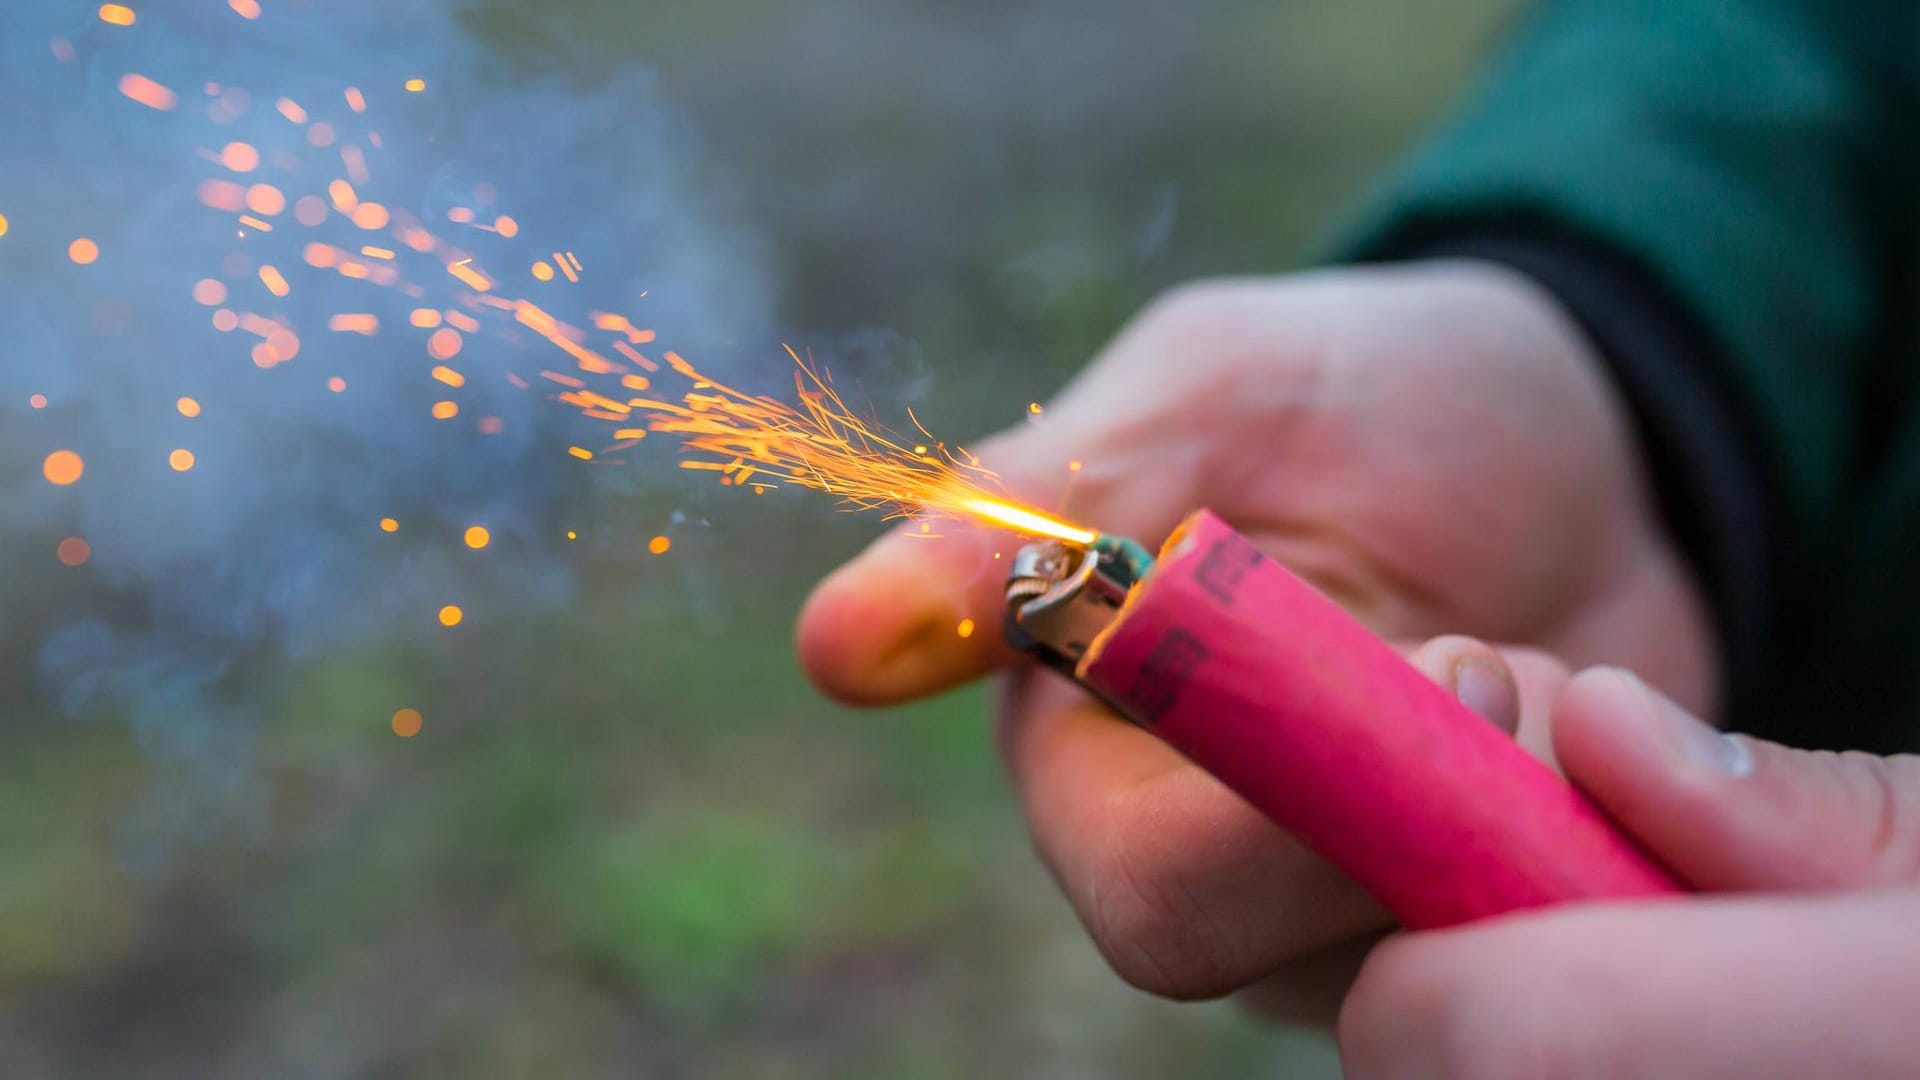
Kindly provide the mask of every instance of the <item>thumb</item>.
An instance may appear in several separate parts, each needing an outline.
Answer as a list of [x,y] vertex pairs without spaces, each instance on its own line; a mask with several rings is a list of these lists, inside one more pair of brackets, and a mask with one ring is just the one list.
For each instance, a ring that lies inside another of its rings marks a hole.
[[1677,874],[1699,888],[1714,890],[1779,890],[1857,887],[1920,881],[1920,757],[1803,751],[1717,730],[1691,715],[1624,670],[1596,668],[1574,678],[1554,711],[1554,745],[1566,774]]
[[[885,704],[934,693],[971,680],[1014,659],[1001,634],[1008,562],[1026,537],[970,522],[950,521],[933,526],[930,537],[913,524],[891,531],[820,584],[804,606],[796,631],[797,651],[808,676],[826,693],[852,704]],[[1113,437],[1111,427],[1082,409],[1061,408],[1060,414],[1007,431],[980,447],[980,457],[1011,499],[1092,527],[1124,533],[1152,545],[1169,533],[1196,497],[1193,487],[1147,456],[1144,448]],[[1157,469],[1162,475],[1146,480],[1143,475]]]

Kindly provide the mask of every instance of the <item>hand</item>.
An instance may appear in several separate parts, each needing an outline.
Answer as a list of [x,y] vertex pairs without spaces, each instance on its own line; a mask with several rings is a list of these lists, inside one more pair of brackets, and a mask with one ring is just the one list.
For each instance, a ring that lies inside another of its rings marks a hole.
[[[1577,662],[1631,665],[1694,707],[1711,708],[1716,662],[1700,597],[1654,517],[1622,408],[1577,329],[1528,280],[1492,266],[1456,261],[1188,287],[1153,305],[1035,422],[977,447],[1018,497],[1102,529],[1156,545],[1188,510],[1206,505],[1391,637],[1412,639],[1449,629],[1538,646]],[[1120,722],[1056,677],[1025,669],[1007,681],[999,711],[999,737],[1038,848],[1105,956],[1130,983],[1173,998],[1212,997],[1260,984],[1268,1002],[1300,997],[1357,960],[1355,942],[1389,926],[1359,890],[1150,735]],[[799,654],[817,684],[844,701],[880,704],[931,694],[1013,661],[999,638],[1004,560],[1016,537],[952,528],[942,542],[887,537],[820,586],[799,622]],[[963,640],[954,629],[966,617],[984,630]]]
[[1802,752],[1717,732],[1623,672],[1601,670],[1578,675],[1554,710],[1553,739],[1565,772],[1680,876],[1703,889],[1747,891],[1749,895],[1572,908],[1500,919],[1455,930],[1399,936],[1373,951],[1340,1016],[1340,1040],[1347,1069],[1356,1077],[1709,1077],[1912,1076],[1920,1059],[1920,1025],[1913,1022],[1920,981],[1920,758]]

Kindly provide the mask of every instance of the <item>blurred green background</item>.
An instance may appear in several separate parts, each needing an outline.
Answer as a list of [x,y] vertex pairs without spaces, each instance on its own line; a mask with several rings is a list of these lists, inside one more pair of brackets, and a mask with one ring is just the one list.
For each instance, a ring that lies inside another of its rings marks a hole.
[[[60,721],[27,688],[2,686],[16,716],[0,732],[0,1076],[35,1077],[1170,1077],[1333,1074],[1332,1054],[1318,1038],[1261,1028],[1226,1006],[1170,1006],[1129,991],[1106,971],[1033,858],[994,761],[977,691],[886,714],[851,714],[815,699],[789,659],[788,625],[808,585],[879,528],[796,494],[748,502],[717,493],[697,510],[715,523],[658,560],[583,544],[579,598],[571,608],[473,620],[460,636],[309,661],[262,722],[255,815],[148,860],[136,839],[167,790],[124,725]],[[1436,118],[1497,39],[1507,0],[1306,0],[1066,5],[729,1],[634,4],[581,0],[479,0],[466,18],[510,70],[593,83],[619,64],[651,66],[701,142],[699,162],[739,221],[765,237],[786,324],[833,335],[882,326],[954,436],[990,431],[1057,387],[1154,292],[1195,275],[1276,272],[1296,265],[1366,185]],[[643,537],[672,504],[663,496],[602,509],[597,535]],[[401,702],[425,711],[422,735],[396,740],[387,719]]]

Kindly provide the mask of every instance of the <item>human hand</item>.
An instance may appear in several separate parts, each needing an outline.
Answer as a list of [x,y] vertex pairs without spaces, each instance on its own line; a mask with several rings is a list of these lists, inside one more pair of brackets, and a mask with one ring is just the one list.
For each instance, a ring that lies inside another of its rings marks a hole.
[[1682,878],[1703,889],[1745,894],[1569,908],[1507,917],[1452,930],[1395,936],[1372,952],[1346,1002],[1338,1027],[1344,1062],[1353,1077],[1709,1077],[1912,1076],[1920,1059],[1920,1025],[1913,1021],[1920,983],[1920,759],[1797,751],[1713,730],[1623,671],[1598,670],[1576,676],[1554,709],[1553,740],[1565,773]]
[[[1189,287],[1150,307],[1046,412],[1044,421],[1015,429],[978,448],[1016,496],[1105,530],[1157,544],[1189,510],[1205,504],[1390,637],[1413,639],[1446,629],[1539,646],[1575,662],[1631,665],[1695,707],[1711,707],[1716,663],[1700,598],[1654,516],[1621,407],[1576,328],[1528,280],[1492,266],[1457,261]],[[1357,888],[1149,734],[1121,723],[1063,681],[1028,669],[1007,681],[999,710],[999,737],[1039,849],[1105,956],[1130,983],[1169,997],[1213,997],[1259,984],[1268,1003],[1317,987],[1389,921]],[[799,623],[799,652],[814,681],[844,701],[885,704],[945,689],[1014,660],[996,633],[955,634],[963,617],[986,629],[1000,625],[1004,564],[991,558],[1017,542],[1003,534],[957,529],[937,544],[889,536],[820,586]]]

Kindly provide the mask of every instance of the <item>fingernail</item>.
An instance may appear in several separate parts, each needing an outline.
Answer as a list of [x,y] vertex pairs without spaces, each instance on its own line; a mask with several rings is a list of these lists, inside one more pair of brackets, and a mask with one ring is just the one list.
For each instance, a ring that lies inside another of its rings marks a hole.
[[1671,752],[1701,769],[1733,777],[1745,776],[1752,771],[1752,756],[1741,736],[1723,733],[1682,708],[1631,672],[1621,669],[1612,669],[1612,673],[1638,701],[1645,714],[1655,721],[1660,735]]
[[1456,663],[1454,670],[1454,691],[1456,698],[1474,712],[1510,735],[1518,729],[1519,705],[1513,683],[1500,669],[1482,660],[1467,658]]

